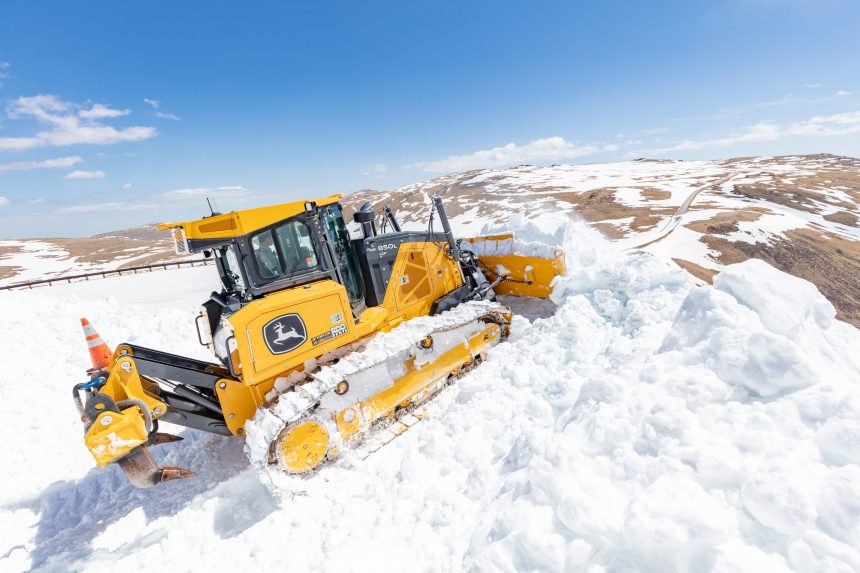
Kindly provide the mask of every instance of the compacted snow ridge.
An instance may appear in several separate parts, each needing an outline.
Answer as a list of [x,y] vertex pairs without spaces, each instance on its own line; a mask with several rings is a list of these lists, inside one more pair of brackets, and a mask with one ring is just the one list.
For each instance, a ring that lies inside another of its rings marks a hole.
[[490,350],[488,360],[430,403],[427,418],[365,460],[344,459],[308,479],[286,479],[274,490],[262,482],[243,454],[243,442],[163,425],[162,430],[181,433],[185,441],[152,448],[160,463],[195,469],[200,476],[140,491],[131,487],[117,467],[96,468],[82,443],[82,429],[70,397],[70,386],[82,380],[89,362],[77,319],[86,315],[110,345],[126,340],[205,359],[192,325],[197,306],[212,290],[213,269],[191,269],[111,279],[113,290],[90,291],[78,284],[36,291],[0,293],[0,344],[4,358],[0,393],[2,484],[0,491],[0,570],[6,571],[367,571],[810,572],[860,571],[860,331],[834,319],[834,309],[812,285],[754,260],[726,267],[711,286],[696,286],[687,274],[647,254],[623,252],[585,225],[555,215],[515,223],[520,240],[564,246],[568,273],[555,286],[552,301],[515,301],[511,338]]

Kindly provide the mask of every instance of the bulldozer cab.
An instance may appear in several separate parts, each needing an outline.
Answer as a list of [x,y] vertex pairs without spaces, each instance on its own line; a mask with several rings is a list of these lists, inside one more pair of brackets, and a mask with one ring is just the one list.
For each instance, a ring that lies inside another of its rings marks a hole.
[[160,224],[159,230],[171,229],[178,254],[200,252],[214,257],[224,290],[220,293],[213,293],[213,297],[221,306],[235,310],[254,299],[269,293],[330,278],[343,285],[354,312],[359,313],[364,307],[364,288],[355,254],[350,246],[350,239],[339,202],[340,194],[315,201],[298,202],[210,216],[198,221]]

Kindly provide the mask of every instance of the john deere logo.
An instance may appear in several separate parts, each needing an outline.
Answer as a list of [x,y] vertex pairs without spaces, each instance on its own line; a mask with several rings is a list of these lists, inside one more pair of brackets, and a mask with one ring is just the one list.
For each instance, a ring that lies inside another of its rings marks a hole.
[[305,342],[307,338],[307,332],[304,322],[298,314],[291,313],[280,316],[268,322],[263,328],[263,334],[265,342],[269,350],[273,354],[282,354],[293,350]]

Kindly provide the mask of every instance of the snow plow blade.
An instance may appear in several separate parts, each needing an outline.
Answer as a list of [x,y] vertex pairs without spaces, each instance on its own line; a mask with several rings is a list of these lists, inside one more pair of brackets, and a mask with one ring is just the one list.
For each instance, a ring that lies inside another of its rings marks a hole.
[[463,239],[469,245],[465,246],[477,255],[481,269],[491,283],[496,283],[493,288],[496,294],[542,298],[549,298],[556,278],[565,273],[564,252],[559,248],[523,242],[516,239],[512,233],[472,238]]

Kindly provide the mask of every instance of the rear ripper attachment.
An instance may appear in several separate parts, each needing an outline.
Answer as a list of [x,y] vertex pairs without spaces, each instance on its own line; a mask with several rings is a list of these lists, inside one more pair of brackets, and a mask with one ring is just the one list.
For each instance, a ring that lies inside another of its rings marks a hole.
[[[174,421],[182,415],[182,411],[168,412],[168,407],[175,401],[175,396],[163,393],[156,383],[142,373],[167,374],[171,368],[189,367],[196,361],[123,344],[113,353],[85,317],[81,320],[93,366],[87,372],[91,380],[74,386],[73,397],[84,426],[85,442],[99,467],[116,461],[134,486],[147,487],[162,482],[196,476],[195,472],[177,467],[159,467],[147,447],[182,440],[179,436],[158,432],[158,418]],[[180,392],[187,391],[178,386]]]
[[[125,343],[112,352],[86,320],[82,320],[93,365],[85,382],[74,386],[74,400],[85,429],[84,442],[99,467],[117,462],[135,486],[143,487],[196,475],[179,467],[159,467],[148,448],[181,438],[157,431],[161,421],[225,436],[246,438],[246,451],[256,467],[293,474],[310,474],[348,447],[371,442],[371,430],[384,429],[396,435],[411,424],[418,407],[452,381],[487,358],[490,349],[509,335],[511,312],[495,301],[496,293],[549,297],[555,277],[563,272],[562,251],[528,245],[526,251],[511,235],[456,240],[440,198],[433,198],[427,231],[403,231],[392,209],[384,208],[380,219],[368,203],[353,215],[361,236],[348,233],[338,195],[208,216],[199,220],[159,225],[159,230],[170,231],[180,254],[199,253],[213,259],[223,288],[209,296],[195,320],[198,341],[215,355],[211,363]],[[440,233],[433,229],[434,219],[441,225]]]

